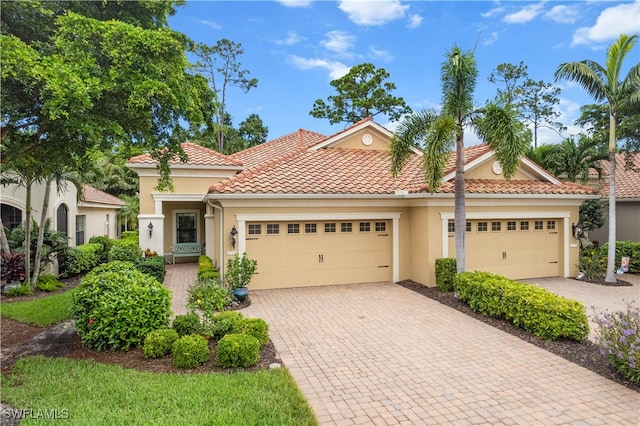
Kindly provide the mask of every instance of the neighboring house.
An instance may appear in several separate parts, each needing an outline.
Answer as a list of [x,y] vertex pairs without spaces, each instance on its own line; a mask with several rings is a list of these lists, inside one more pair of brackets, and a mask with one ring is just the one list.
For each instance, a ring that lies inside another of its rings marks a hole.
[[[258,261],[258,270],[251,283],[252,288],[274,288],[411,279],[429,285],[435,285],[435,258],[454,256],[454,156],[450,157],[442,188],[433,195],[427,191],[418,150],[411,156],[401,175],[395,180],[390,173],[389,142],[393,133],[370,119],[366,119],[330,137],[303,129],[227,157],[192,143],[182,145],[188,157],[186,165],[175,161],[171,164],[175,193],[156,192],[157,177],[156,162],[147,154],[131,158],[127,165],[140,176],[140,230],[153,224],[153,235],[140,234],[140,246],[167,255],[183,244],[195,243],[222,267],[231,256],[244,252]],[[467,271],[486,270],[517,278],[576,275],[579,251],[578,242],[572,234],[572,224],[577,223],[579,206],[585,199],[596,198],[591,188],[561,181],[525,157],[512,181],[505,180],[492,152],[485,144],[465,149],[467,225],[466,242]]]
[[[616,154],[616,241],[631,241],[640,242],[640,171],[636,168],[640,166],[640,152],[632,155],[635,167],[630,168],[626,167],[626,154]],[[609,194],[609,187],[610,165],[608,160],[604,160],[599,163],[602,168],[602,179],[598,180],[596,173],[590,176],[590,184],[597,187],[603,198],[608,200]],[[589,232],[589,239],[601,245],[608,241],[609,225],[608,218],[603,227]]]
[[[103,192],[88,185],[82,185],[80,197],[74,184],[68,183],[59,194],[55,182],[51,187],[48,213],[53,229],[66,234],[69,238],[69,246],[76,246],[87,242],[93,236],[108,236],[112,238],[117,238],[117,212],[125,203],[119,198]],[[11,229],[22,224],[26,217],[25,203],[26,197],[26,190],[22,187],[14,185],[9,185],[1,188],[2,192],[0,197],[2,222],[5,227]],[[45,184],[35,184],[32,189],[32,218],[39,224],[41,212],[45,189]]]

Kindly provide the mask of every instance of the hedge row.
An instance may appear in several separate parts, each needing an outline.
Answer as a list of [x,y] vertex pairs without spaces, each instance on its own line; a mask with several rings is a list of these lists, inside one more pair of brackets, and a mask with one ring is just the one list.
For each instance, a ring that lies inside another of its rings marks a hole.
[[456,274],[454,288],[460,299],[465,302],[474,310],[488,316],[504,318],[543,339],[554,340],[561,338],[565,338],[582,341],[587,338],[589,331],[588,320],[585,307],[582,303],[556,295],[545,289],[531,285],[517,282],[499,275],[483,272],[466,273]]
[[197,273],[199,281],[213,281],[217,283],[219,279],[219,270],[215,266],[213,262],[209,257],[205,255],[201,255],[198,260],[198,271]]
[[[624,241],[616,241],[616,248],[615,267],[616,269],[620,267],[622,257],[630,257],[629,268],[629,273],[633,273],[637,274],[640,273],[640,242]],[[606,270],[608,251],[608,243],[603,245],[599,249],[599,253],[603,261],[604,269]]]

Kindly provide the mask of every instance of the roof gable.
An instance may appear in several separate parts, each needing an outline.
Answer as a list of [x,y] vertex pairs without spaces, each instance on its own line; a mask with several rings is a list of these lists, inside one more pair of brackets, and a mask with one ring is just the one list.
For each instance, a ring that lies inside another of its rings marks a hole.
[[126,204],[123,200],[117,197],[97,189],[89,185],[85,184],[82,186],[82,190],[80,198],[81,202],[89,203],[102,204],[112,206],[120,207]]

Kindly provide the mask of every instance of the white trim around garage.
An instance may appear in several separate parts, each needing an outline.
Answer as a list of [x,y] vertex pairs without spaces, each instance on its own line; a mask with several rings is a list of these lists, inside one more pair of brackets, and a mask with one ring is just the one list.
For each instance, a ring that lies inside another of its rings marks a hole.
[[243,254],[246,250],[246,236],[245,234],[246,222],[261,222],[270,221],[274,222],[289,221],[314,221],[349,220],[392,220],[393,233],[392,244],[392,256],[393,260],[392,271],[392,278],[394,282],[399,282],[399,247],[400,243],[399,234],[399,220],[401,216],[401,212],[364,212],[360,213],[294,213],[272,214],[236,214],[238,237],[238,252]]

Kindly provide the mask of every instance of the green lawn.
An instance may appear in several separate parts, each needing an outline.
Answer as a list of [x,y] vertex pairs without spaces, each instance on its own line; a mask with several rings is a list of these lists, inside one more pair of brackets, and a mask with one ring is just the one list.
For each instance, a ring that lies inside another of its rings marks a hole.
[[7,302],[3,301],[0,305],[0,315],[9,318],[26,323],[39,326],[50,326],[71,318],[69,310],[72,304],[72,295],[75,289],[72,290],[39,299],[28,301]]
[[[120,424],[189,425],[203,424],[214,425],[318,425],[314,414],[286,368],[282,368],[250,373],[218,374],[176,374],[140,372],[115,366],[109,366],[85,360],[81,361],[62,358],[52,359],[38,356],[19,359],[10,377],[3,377],[1,388],[2,400],[17,408],[33,409],[33,418],[37,411],[46,409],[59,415],[69,414],[65,424],[74,425],[116,425]],[[51,420],[26,418],[21,424],[45,424]]]

